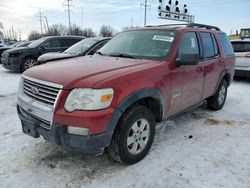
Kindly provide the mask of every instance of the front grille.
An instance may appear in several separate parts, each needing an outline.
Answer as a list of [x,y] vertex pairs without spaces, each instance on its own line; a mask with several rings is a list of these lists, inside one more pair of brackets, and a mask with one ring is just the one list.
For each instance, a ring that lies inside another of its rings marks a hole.
[[33,81],[26,79],[24,79],[23,86],[23,90],[24,94],[28,95],[29,97],[33,98],[38,101],[47,105],[52,106],[53,106],[56,100],[58,94],[61,88],[57,86],[53,86],[43,83],[45,82],[40,83],[40,82]]

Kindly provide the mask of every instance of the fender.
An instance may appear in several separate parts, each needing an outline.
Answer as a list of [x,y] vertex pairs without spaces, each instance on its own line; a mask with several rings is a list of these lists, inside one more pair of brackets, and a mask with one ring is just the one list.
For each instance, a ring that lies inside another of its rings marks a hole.
[[221,81],[226,74],[229,74],[229,78],[230,80],[227,81],[229,81],[228,85],[230,85],[231,81],[231,76],[230,70],[228,66],[227,68],[224,69],[220,75],[219,79],[218,80],[214,91],[212,95],[213,96],[216,92],[218,88],[220,83],[221,83]]
[[108,136],[108,143],[107,147],[109,145],[112,138],[113,133],[117,125],[119,120],[123,113],[124,112],[133,104],[140,100],[141,99],[148,97],[150,97],[159,101],[161,105],[160,106],[161,119],[163,119],[164,115],[165,105],[164,98],[159,90],[154,88],[146,88],[137,91],[131,94],[124,99],[122,101],[115,110],[112,117],[110,122],[106,131],[106,135]]

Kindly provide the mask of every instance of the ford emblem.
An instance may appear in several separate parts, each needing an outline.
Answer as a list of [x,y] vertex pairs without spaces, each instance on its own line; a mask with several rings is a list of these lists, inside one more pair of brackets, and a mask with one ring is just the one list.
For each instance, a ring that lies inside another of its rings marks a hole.
[[39,89],[36,87],[31,87],[31,93],[35,95],[37,95],[39,93]]

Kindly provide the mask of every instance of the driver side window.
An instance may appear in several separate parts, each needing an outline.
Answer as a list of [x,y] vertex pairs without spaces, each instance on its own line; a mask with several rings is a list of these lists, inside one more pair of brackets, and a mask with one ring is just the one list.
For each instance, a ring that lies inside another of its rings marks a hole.
[[195,32],[189,32],[185,33],[183,37],[179,46],[178,51],[177,58],[181,58],[183,54],[199,54],[199,50],[197,37]]
[[59,40],[51,40],[47,42],[44,44],[45,47],[49,49],[50,48],[60,48],[60,44]]

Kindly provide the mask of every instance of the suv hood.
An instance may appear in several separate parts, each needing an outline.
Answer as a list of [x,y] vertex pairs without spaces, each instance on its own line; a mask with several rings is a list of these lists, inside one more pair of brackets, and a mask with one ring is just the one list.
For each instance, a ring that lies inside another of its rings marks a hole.
[[77,54],[62,53],[56,52],[58,53],[54,52],[55,53],[51,52],[53,53],[48,53],[41,55],[38,59],[39,62],[44,63],[48,61],[63,59],[70,58],[78,56]]
[[40,80],[46,81],[63,85],[63,89],[71,89],[77,87],[83,87],[90,88],[96,83],[105,79],[110,78],[118,75],[127,74],[130,72],[134,72],[137,70],[141,70],[145,67],[151,66],[159,62],[148,60],[142,59],[144,60],[136,59],[122,58],[102,56],[98,55],[90,56],[78,57],[64,60],[56,61],[31,68],[24,72],[23,75],[31,77]]
[[23,47],[19,47],[17,48],[12,48],[5,51],[5,53],[11,53],[21,51],[23,51],[28,50],[33,48]]

